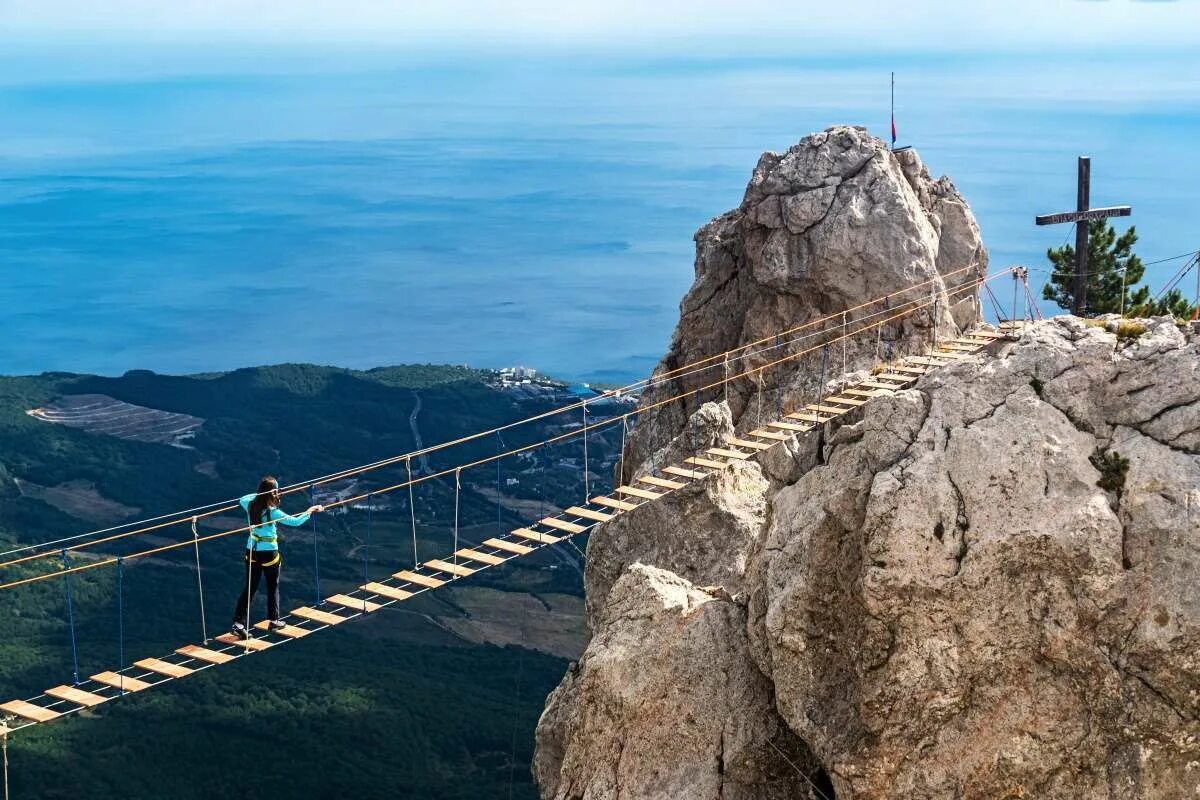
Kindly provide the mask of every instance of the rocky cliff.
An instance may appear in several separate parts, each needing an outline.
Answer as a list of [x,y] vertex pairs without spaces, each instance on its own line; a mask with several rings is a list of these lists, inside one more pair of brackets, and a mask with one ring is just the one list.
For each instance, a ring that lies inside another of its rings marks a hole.
[[[711,221],[696,233],[695,282],[680,305],[680,321],[655,376],[670,376],[681,365],[729,352],[730,359],[676,375],[645,394],[646,403],[707,387],[727,374],[744,374],[787,357],[788,363],[758,371],[730,384],[728,396],[722,396],[738,429],[755,424],[762,406],[791,405],[815,391],[823,376],[866,368],[891,355],[925,349],[935,335],[948,336],[980,319],[974,283],[987,272],[988,257],[969,207],[948,178],[932,179],[915,151],[891,152],[884,142],[855,127],[841,126],[808,136],[782,154],[766,153],[759,159],[739,207]],[[845,311],[847,325],[871,324],[916,301],[926,305],[918,313],[880,326],[872,335],[835,343],[832,354],[815,352],[799,355],[812,344],[803,327],[819,318]],[[630,442],[632,461],[643,461],[679,433],[703,395],[694,404],[670,404],[643,416]],[[891,302],[863,307],[864,300],[892,295]],[[777,341],[774,337],[785,330],[797,332]]]
[[[591,643],[549,700],[538,731],[535,773],[543,797],[558,800],[631,800],[635,798],[1200,798],[1200,342],[1164,318],[1132,326],[1062,317],[1025,328],[1019,339],[923,377],[914,389],[874,400],[857,413],[596,528],[588,547],[587,588]],[[805,297],[852,305],[887,282],[864,264],[858,291],[826,273],[830,285],[795,291],[824,251],[796,248],[774,272],[746,276],[756,261],[732,259],[725,282],[760,299],[685,307],[668,359],[679,363],[737,338],[752,338],[792,315],[816,314]],[[948,182],[924,183],[926,198],[905,179],[908,221],[868,223],[870,231],[941,222],[942,236],[922,256],[923,274],[968,256],[985,263],[969,211]],[[755,193],[789,157],[843,171],[829,142],[867,139],[857,129],[835,129],[804,141],[785,156],[764,156],[733,224],[745,231],[776,220],[748,221]],[[733,431],[748,406],[733,397],[706,403],[681,420],[660,419],[658,436],[677,424],[691,436],[714,441]],[[698,276],[689,298],[703,297],[710,229],[698,235]],[[874,195],[866,185],[833,193],[835,204],[865,207]],[[929,327],[893,331],[897,348],[918,347]],[[642,468],[645,443],[627,456],[631,471]],[[871,157],[904,175],[903,165],[887,153]],[[736,319],[737,334],[702,329]],[[792,195],[778,191],[781,221]],[[938,196],[957,210],[937,216]],[[854,247],[873,253],[872,233]],[[664,439],[649,450],[684,448]],[[932,314],[928,325],[957,324]]]

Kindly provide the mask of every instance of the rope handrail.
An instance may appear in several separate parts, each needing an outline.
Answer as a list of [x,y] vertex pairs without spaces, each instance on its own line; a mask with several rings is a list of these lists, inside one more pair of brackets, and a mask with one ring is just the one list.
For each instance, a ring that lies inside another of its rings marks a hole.
[[[409,454],[394,457],[357,468],[351,468],[331,475],[339,477],[327,477],[303,486],[310,491],[322,481],[341,479],[352,474],[358,474],[385,466],[390,463],[410,463],[412,458],[426,452],[432,452],[437,449],[444,449],[476,439],[483,435],[490,435],[529,422],[547,418],[583,407],[588,402],[594,403],[605,396],[601,396],[544,412],[481,434],[472,434],[459,439]],[[227,505],[206,514],[201,514],[149,526],[81,543],[71,549],[82,549],[156,531],[192,519],[201,519],[215,514],[239,509],[238,505]],[[748,351],[732,360],[740,361],[759,354],[784,347],[814,336],[818,336],[823,333],[819,331],[799,338],[783,341],[779,338],[783,333],[763,338],[727,351],[723,355],[740,350]],[[670,372],[671,378],[660,376],[655,382],[661,383],[692,375],[713,368],[715,364],[704,368],[683,372],[687,365]],[[0,562],[0,568],[10,567],[44,558],[48,555],[39,553],[25,556],[5,562]],[[811,327],[818,322],[839,318],[842,314],[838,312],[792,328],[787,332],[795,332]],[[748,348],[773,340],[774,344],[755,353]],[[857,323],[892,309],[889,304],[884,310],[856,320]],[[1009,269],[985,280],[991,280],[1007,274]],[[908,288],[918,288],[930,282],[926,281]],[[864,303],[854,308],[863,308],[871,303]],[[894,295],[885,295],[880,298],[886,300]],[[293,490],[289,489],[281,492],[285,494]],[[947,275],[963,271],[957,270]],[[912,303],[917,301],[911,300],[905,303]]]
[[[281,488],[281,494],[290,494],[403,462],[407,459],[425,455],[582,407],[584,403],[620,396],[633,391],[642,390],[711,368],[731,354],[758,346],[772,339],[806,329],[849,313],[932,284],[977,267],[970,264],[887,294],[881,295],[847,309],[814,319],[779,333],[689,363],[657,375],[653,375],[618,388],[605,391],[596,397],[544,412],[488,430],[326,475],[294,483]],[[113,534],[75,547],[92,546],[159,530],[186,522],[193,517],[202,519],[239,509],[234,498],[118,525],[46,542],[27,545],[0,553],[2,557],[44,548],[57,547],[101,534]],[[54,555],[52,550],[1,563],[1,568]],[[144,526],[119,533],[114,532],[136,525]]]
[[[939,303],[937,296],[931,299],[906,301],[914,307],[899,311],[893,308],[856,320],[856,324],[886,312],[895,312],[883,319],[837,336],[820,344],[716,381],[640,407],[624,414],[532,443],[442,470],[417,476],[399,483],[328,503],[326,509],[352,505],[372,495],[385,494],[458,472],[582,435],[594,430],[606,428],[677,400],[697,394],[745,377],[762,374],[767,369],[792,361],[829,345],[877,328]],[[247,526],[171,543],[122,556],[109,557],[64,569],[15,580],[0,584],[0,591],[152,555],[249,531],[251,526]],[[946,291],[947,295],[958,294],[1009,274],[1013,270],[1009,269],[992,276],[972,279]],[[35,557],[27,557],[16,562],[5,562],[1,567],[30,560]],[[823,332],[817,332],[802,338],[820,336]],[[583,404],[576,404],[567,408],[578,408]],[[463,437],[461,441],[470,441],[472,437]],[[839,312],[832,318],[841,318]],[[597,398],[592,398],[587,402],[595,402]],[[563,408],[551,413],[561,413]]]

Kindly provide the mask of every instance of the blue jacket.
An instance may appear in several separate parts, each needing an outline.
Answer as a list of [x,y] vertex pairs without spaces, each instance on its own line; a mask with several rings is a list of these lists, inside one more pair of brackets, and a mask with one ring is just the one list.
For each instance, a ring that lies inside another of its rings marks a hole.
[[[262,551],[278,551],[278,534],[276,522],[289,526],[294,527],[302,525],[309,520],[310,514],[306,512],[295,516],[288,515],[276,507],[271,507],[260,522],[251,528],[246,545],[247,550]],[[240,498],[239,503],[247,513],[252,502],[257,497],[257,493],[251,493]]]

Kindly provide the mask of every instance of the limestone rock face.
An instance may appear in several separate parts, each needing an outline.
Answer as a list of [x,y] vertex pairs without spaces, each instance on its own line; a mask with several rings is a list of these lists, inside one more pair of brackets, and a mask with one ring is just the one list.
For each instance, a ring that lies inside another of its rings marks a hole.
[[[732,384],[728,404],[733,425],[743,429],[764,403],[793,405],[799,397],[814,392],[822,377],[822,353],[800,354],[820,342],[804,324],[852,308],[845,319],[849,330],[878,324],[878,331],[831,349],[837,372],[869,367],[888,354],[922,349],[937,331],[944,337],[979,321],[974,281],[986,273],[988,260],[973,213],[948,178],[933,180],[914,151],[891,152],[885,143],[858,127],[840,126],[806,137],[782,154],[766,153],[760,158],[739,207],[711,221],[696,233],[695,282],[681,304],[681,319],[656,375],[666,378],[677,366],[738,348],[728,363],[718,358],[704,369],[677,376],[647,394],[647,401],[695,390],[729,374],[747,376]],[[652,413],[631,441],[633,460],[641,461],[681,431],[695,407],[672,403]],[[887,323],[888,312],[907,302],[924,303],[921,313]],[[754,371],[781,358],[790,358],[782,366]],[[891,295],[889,300],[863,306],[864,301]],[[802,328],[775,341],[776,332]],[[833,375],[834,364],[826,363],[825,377]]]
[[1114,325],[1062,317],[1028,327],[1019,339],[921,378],[916,388],[873,401],[818,442],[774,450],[763,466],[748,464],[600,527],[588,547],[590,646],[553,696],[539,727],[536,774],[545,798],[771,797],[884,798],[1200,798],[1200,340],[1165,319],[1145,321],[1145,334],[1118,339]]
[[788,761],[811,768],[811,756],[775,714],[770,686],[748,655],[745,609],[717,591],[709,593],[668,572],[635,563],[617,581],[599,618],[598,630],[585,655],[550,698],[539,729],[534,770],[543,797],[559,800],[624,800],[631,798],[711,800],[802,800],[811,797],[808,785]]

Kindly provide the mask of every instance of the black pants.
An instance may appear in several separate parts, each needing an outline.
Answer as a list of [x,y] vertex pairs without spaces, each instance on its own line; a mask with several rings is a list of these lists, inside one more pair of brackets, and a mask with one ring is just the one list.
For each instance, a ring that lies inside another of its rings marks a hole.
[[[249,598],[244,588],[239,598],[235,612],[234,622],[247,623],[247,604],[252,601],[257,591],[261,578],[266,575],[268,618],[272,620],[279,619],[279,577],[281,566],[281,554],[277,551],[252,551],[247,550],[245,556],[249,573]],[[246,586],[246,576],[243,576],[243,586]]]

